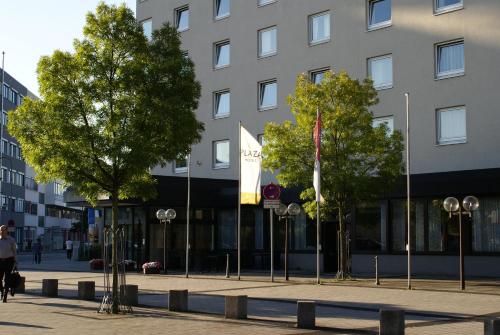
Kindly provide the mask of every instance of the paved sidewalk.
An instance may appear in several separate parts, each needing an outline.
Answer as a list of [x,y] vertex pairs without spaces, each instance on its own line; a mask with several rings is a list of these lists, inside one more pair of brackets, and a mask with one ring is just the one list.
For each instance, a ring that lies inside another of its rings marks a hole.
[[[474,285],[481,287],[481,282],[471,282],[472,294],[446,290],[441,287],[453,289],[455,281],[414,281],[414,287],[429,287],[410,291],[397,288],[397,281],[393,283],[387,282],[385,287],[376,287],[369,281],[355,281],[322,285],[311,284],[309,278],[295,278],[292,283],[279,282],[272,283],[262,276],[243,276],[244,280],[226,279],[220,275],[192,274],[188,280],[182,275],[144,275],[130,272],[127,277],[127,283],[139,285],[140,292],[139,303],[144,307],[153,308],[161,313],[166,313],[168,289],[188,289],[190,293],[189,309],[204,314],[192,314],[202,318],[216,317],[221,327],[225,327],[226,321],[220,318],[224,308],[224,295],[245,294],[249,296],[248,314],[253,323],[257,320],[267,325],[260,328],[271,327],[277,333],[284,334],[294,329],[290,327],[295,323],[296,299],[316,300],[317,304],[317,324],[326,332],[349,334],[376,334],[378,326],[378,309],[383,308],[401,308],[407,311],[407,334],[465,334],[470,335],[483,334],[482,319],[500,316],[500,290],[494,282],[488,283],[489,293],[474,289]],[[63,300],[62,304],[69,305],[80,304],[79,300],[74,300],[77,294],[77,281],[82,280],[96,280],[97,294],[102,297],[102,273],[88,271],[88,262],[72,262],[56,257],[39,265],[19,261],[22,272],[27,278],[27,292],[36,295],[41,294],[41,280],[45,278],[59,278],[60,295],[73,300]],[[98,301],[89,304],[90,311],[98,309]],[[259,333],[249,325],[248,333]],[[276,324],[285,329],[274,328]],[[191,313],[182,317],[192,317]],[[211,331],[201,333],[210,335]],[[17,296],[10,302],[15,303]],[[192,330],[196,335],[196,326]]]

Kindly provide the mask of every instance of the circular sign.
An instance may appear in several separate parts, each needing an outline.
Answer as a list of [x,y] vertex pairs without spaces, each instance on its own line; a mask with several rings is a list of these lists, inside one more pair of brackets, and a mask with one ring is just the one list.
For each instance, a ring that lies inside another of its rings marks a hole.
[[273,183],[269,183],[271,184],[266,185],[263,190],[263,195],[265,199],[270,200],[279,200],[281,192],[281,190],[280,186]]

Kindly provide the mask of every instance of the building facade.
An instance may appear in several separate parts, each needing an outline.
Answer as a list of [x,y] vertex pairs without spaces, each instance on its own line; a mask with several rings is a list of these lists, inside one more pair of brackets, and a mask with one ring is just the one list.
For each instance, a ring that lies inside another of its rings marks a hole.
[[45,184],[38,184],[35,180],[35,171],[24,162],[22,155],[22,150],[17,140],[8,133],[6,126],[8,122],[8,112],[20,105],[25,97],[36,98],[36,96],[14,78],[5,71],[2,93],[3,104],[2,119],[2,144],[1,148],[2,162],[1,188],[0,192],[1,200],[0,224],[8,226],[11,233],[15,238],[20,251],[30,250],[35,240],[40,237],[44,248],[48,250],[63,249],[63,241],[69,237],[73,222],[81,221],[81,209],[68,208],[62,200],[64,190],[61,184],[56,182]]
[[[206,257],[234,251],[236,247],[236,216],[238,165],[238,126],[239,120],[255,136],[260,138],[267,122],[280,122],[293,118],[285,100],[294,90],[296,75],[307,72],[313,81],[319,81],[325,71],[346,71],[353,78],[372,78],[380,100],[373,108],[374,125],[384,122],[391,129],[405,130],[405,92],[410,94],[412,204],[411,209],[411,246],[415,255],[414,272],[421,275],[454,275],[458,273],[459,232],[456,217],[450,218],[442,208],[442,200],[448,196],[462,197],[471,194],[479,198],[481,207],[465,223],[466,274],[478,276],[499,276],[500,270],[490,266],[500,260],[500,191],[499,116],[500,95],[495,92],[500,83],[500,69],[497,65],[500,54],[500,4],[495,0],[312,0],[145,0],[137,2],[137,20],[142,24],[147,35],[168,21],[177,28],[185,51],[195,64],[197,78],[202,84],[202,94],[196,117],[206,125],[203,140],[192,148],[190,172],[193,178],[192,253],[207,256],[198,263],[220,262]],[[378,254],[382,273],[398,275],[406,273],[406,239],[405,188],[402,182],[400,187],[379,202],[360,205],[352,215],[349,229],[353,273],[368,274],[373,273],[373,256]],[[185,251],[186,161],[180,160],[164,168],[155,168],[152,173],[159,178],[159,197],[145,206],[137,207],[142,227],[131,245],[138,245],[145,258],[156,258],[162,251],[163,228],[154,217],[155,209],[173,207],[180,214],[167,233],[167,249],[174,255]],[[269,215],[259,206],[244,206],[242,218],[242,246],[244,267],[267,267],[269,258]],[[303,213],[293,222],[290,234],[292,269],[315,270],[315,226]],[[336,271],[336,222],[322,222],[322,263],[324,271]],[[282,249],[283,225],[276,225],[276,250]],[[297,192],[286,190],[283,202],[297,200]],[[123,209],[132,224],[137,224],[137,216]],[[182,257],[172,258],[172,262],[182,266]],[[274,179],[269,174],[262,179],[264,184]]]

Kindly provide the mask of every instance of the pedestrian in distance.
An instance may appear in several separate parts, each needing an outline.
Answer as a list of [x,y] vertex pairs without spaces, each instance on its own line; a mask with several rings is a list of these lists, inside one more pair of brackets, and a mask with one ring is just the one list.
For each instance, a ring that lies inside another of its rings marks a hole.
[[32,249],[34,257],[35,262],[36,264],[40,264],[41,262],[42,249],[41,239],[39,238],[37,238],[35,243],[33,244]]
[[71,260],[72,256],[73,248],[73,242],[72,240],[68,238],[69,239],[65,242],[66,246],[67,258],[69,260]]
[[[0,227],[0,284],[1,298],[4,303],[7,302],[7,298],[9,287],[4,283],[4,279],[11,273],[14,267],[16,260],[16,242],[8,233],[8,228],[5,224]],[[12,296],[14,293],[11,289]]]

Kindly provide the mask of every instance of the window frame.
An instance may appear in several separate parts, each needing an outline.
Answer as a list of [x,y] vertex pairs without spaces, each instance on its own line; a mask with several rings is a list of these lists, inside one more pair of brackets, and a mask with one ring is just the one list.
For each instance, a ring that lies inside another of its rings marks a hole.
[[[213,94],[213,119],[219,119],[226,118],[230,117],[231,113],[231,94],[230,89],[226,89],[222,90],[216,91]],[[229,112],[226,114],[222,114],[218,115],[217,111],[219,106],[220,96],[224,94],[229,94]]]
[[[332,26],[331,21],[331,13],[330,9],[325,11],[314,14],[308,16],[309,41],[308,42],[310,46],[326,43],[331,41],[331,37],[332,33],[331,32]],[[318,17],[325,16],[323,15],[328,15],[329,19],[329,24],[328,37],[323,38],[318,40],[313,40],[313,19]]]
[[329,71],[330,71],[330,67],[325,67],[321,68],[315,69],[309,71],[309,78],[312,83],[318,84],[320,83],[315,83],[315,75],[321,73],[325,73]]
[[[217,140],[213,141],[212,148],[212,165],[213,169],[225,169],[230,168],[231,161],[230,158],[230,152],[231,154],[230,147],[230,140],[228,139],[224,139],[222,140]],[[229,162],[227,163],[218,163],[216,162],[217,152],[217,145],[222,143],[226,143],[227,141],[229,149],[228,151],[229,155]]]
[[[276,77],[275,79],[271,79],[259,82],[258,85],[258,111],[264,111],[274,109],[276,109],[278,105],[278,85]],[[276,86],[276,97],[275,101],[276,101],[275,105],[266,106],[262,106],[263,95],[264,91],[263,89],[266,85],[271,84],[273,84],[273,82]]]
[[[225,68],[230,66],[231,62],[231,44],[229,39],[227,39],[214,43],[213,62],[213,68],[216,70]],[[229,52],[228,63],[223,65],[217,65],[217,63],[219,52],[219,48],[226,45],[230,46],[229,47]]]
[[[391,54],[387,54],[379,56],[371,57],[367,59],[367,74],[374,82],[374,89],[378,91],[394,88],[394,71],[393,56],[391,52]],[[385,84],[377,86],[376,87],[375,82],[373,79],[371,71],[372,67],[372,62],[378,60],[386,59],[388,58],[392,59],[391,60],[391,80],[390,84]]]
[[443,14],[451,12],[458,10],[460,10],[464,8],[464,0],[459,0],[459,3],[451,5],[445,6],[440,7],[438,3],[440,1],[438,0],[434,0],[434,14],[437,15]]
[[[260,29],[257,31],[258,37],[258,58],[260,59],[270,57],[277,55],[278,51],[278,30],[276,25],[274,25],[266,28]],[[266,32],[274,30],[275,30],[276,38],[275,37],[275,42],[274,51],[270,52],[264,54],[262,51],[262,33]]]
[[[145,19],[141,21],[140,20],[140,24],[143,29],[144,34],[148,40],[149,41],[153,40],[152,39],[153,33],[153,24],[152,17]],[[151,34],[149,35],[147,35],[144,29],[144,23],[147,23],[145,22],[150,22],[151,26]]]
[[186,173],[188,170],[188,156],[187,154],[184,158],[186,162],[186,166],[182,167],[177,167],[177,161],[180,160],[179,158],[173,161],[173,172],[176,174]]
[[257,7],[261,7],[277,2],[277,0],[257,0]]
[[[456,77],[465,75],[465,44],[464,39],[456,39],[450,41],[442,42],[435,44],[434,50],[435,56],[435,80],[439,80]],[[463,67],[461,70],[457,70],[449,71],[441,73],[439,70],[440,64],[440,50],[444,47],[449,46],[458,45],[463,44],[463,55],[462,53],[463,60]]]
[[[186,31],[190,29],[190,24],[189,20],[190,16],[190,9],[189,5],[184,5],[175,9],[174,10],[174,19],[175,25],[177,32],[182,32]],[[180,29],[179,26],[181,15],[182,11],[183,13],[185,11],[189,12],[187,13],[188,17],[187,18],[187,27]]]
[[[374,117],[376,116],[373,117],[372,122],[372,127],[379,127],[377,126],[379,125],[375,126],[375,122],[381,123],[385,123],[390,132],[386,133],[391,137],[394,132],[394,115],[387,115],[389,116]],[[390,127],[389,124],[388,126],[386,121],[390,121]]]
[[[436,145],[439,146],[462,144],[467,143],[467,110],[465,105],[461,105],[457,106],[440,108],[436,109]],[[441,139],[442,123],[441,118],[442,112],[453,111],[455,110],[463,110],[464,113],[465,135],[464,137],[460,137],[449,139],[444,139],[446,140]]]
[[220,4],[220,2],[224,0],[215,0],[214,1],[214,20],[216,21],[221,20],[230,16],[231,8],[231,0],[227,0],[228,2],[228,7],[229,9],[227,13],[220,15],[218,15],[218,11]]
[[[392,26],[392,1],[390,0],[367,0],[366,4],[367,4],[366,14],[367,16],[367,30],[370,31],[376,30]],[[391,1],[391,12],[390,19],[388,20],[372,24],[371,22],[372,12],[372,3],[380,2],[382,1]]]

